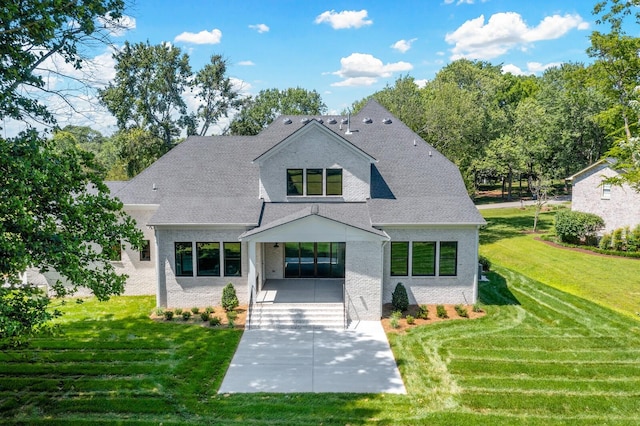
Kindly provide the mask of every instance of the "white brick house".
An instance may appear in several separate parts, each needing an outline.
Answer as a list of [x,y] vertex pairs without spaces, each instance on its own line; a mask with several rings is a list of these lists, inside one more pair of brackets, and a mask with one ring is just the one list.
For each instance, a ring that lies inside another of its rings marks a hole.
[[606,225],[602,232],[611,232],[616,229],[628,226],[632,228],[640,223],[640,194],[628,185],[617,186],[603,183],[605,179],[616,176],[620,173],[612,167],[615,163],[613,159],[603,159],[567,178],[572,184],[572,210],[596,214],[604,219]]
[[128,249],[123,252],[123,267],[130,277],[126,292],[136,292],[133,286],[148,288],[149,282],[140,283],[139,272],[149,281],[149,267],[155,272],[153,280],[158,306],[181,307],[219,305],[223,286],[232,281],[241,303],[246,303],[271,280],[341,280],[349,317],[364,320],[378,320],[398,281],[404,283],[412,303],[474,303],[477,298],[478,230],[485,222],[468,196],[458,168],[377,103],[372,100],[350,121],[340,116],[303,116],[281,117],[256,136],[190,137],[129,182],[115,184],[113,194],[122,200],[149,240],[150,253],[139,254]]

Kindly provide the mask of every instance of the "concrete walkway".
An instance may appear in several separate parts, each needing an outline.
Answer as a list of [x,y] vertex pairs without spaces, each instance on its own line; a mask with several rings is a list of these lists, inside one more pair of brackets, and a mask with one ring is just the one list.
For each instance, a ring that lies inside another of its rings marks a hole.
[[380,321],[359,322],[354,328],[346,330],[308,329],[267,330],[261,329],[245,331],[218,393],[248,393],[265,392],[280,393],[313,392],[392,393],[407,393]]

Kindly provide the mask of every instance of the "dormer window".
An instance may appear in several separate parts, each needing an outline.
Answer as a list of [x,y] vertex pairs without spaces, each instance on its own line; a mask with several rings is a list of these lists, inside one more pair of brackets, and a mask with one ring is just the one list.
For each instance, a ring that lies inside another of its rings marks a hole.
[[287,196],[342,196],[342,169],[331,169],[312,168],[308,169],[287,169]]

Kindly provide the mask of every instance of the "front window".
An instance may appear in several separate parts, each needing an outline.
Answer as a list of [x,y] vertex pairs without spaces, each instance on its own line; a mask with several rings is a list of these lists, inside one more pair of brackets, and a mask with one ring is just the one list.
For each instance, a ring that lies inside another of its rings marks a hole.
[[197,276],[220,276],[220,243],[216,242],[198,242],[196,245],[198,263],[197,264]]
[[413,242],[412,249],[412,275],[417,276],[435,276],[436,268],[436,242]]
[[241,242],[224,242],[224,266],[225,276],[241,276]]
[[407,276],[408,274],[409,242],[391,242],[391,276]]
[[458,246],[457,242],[441,242],[440,245],[439,268],[439,275],[444,276],[453,276],[457,275],[457,250]]
[[292,196],[303,195],[303,169],[287,169],[287,195]]
[[176,270],[175,272],[176,276],[193,276],[193,266],[192,243],[190,242],[175,242],[175,266]]

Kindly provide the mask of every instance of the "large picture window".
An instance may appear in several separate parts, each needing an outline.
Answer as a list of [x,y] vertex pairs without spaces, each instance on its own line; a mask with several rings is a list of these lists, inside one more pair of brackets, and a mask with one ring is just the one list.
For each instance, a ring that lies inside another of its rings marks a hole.
[[439,276],[453,276],[457,275],[457,254],[458,242],[440,242],[439,267]]
[[409,242],[391,242],[391,272],[390,270],[392,276],[408,276]]
[[192,242],[175,242],[175,272],[176,276],[193,276],[193,263]]
[[326,169],[326,196],[342,196],[342,169]]
[[224,242],[224,276],[241,276],[241,242]]
[[413,242],[412,247],[412,275],[417,276],[435,276],[436,270],[436,242]]
[[220,243],[216,242],[196,242],[197,264],[197,276],[220,276]]
[[287,169],[287,195],[292,196],[300,195],[304,195],[303,190],[304,189],[303,182],[303,169]]

